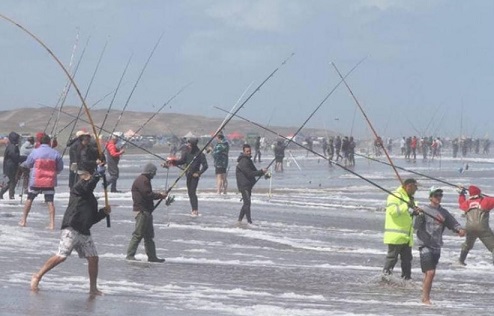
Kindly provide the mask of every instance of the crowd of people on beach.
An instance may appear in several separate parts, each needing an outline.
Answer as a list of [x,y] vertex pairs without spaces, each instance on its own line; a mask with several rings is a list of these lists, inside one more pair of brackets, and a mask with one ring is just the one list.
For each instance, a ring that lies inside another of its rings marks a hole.
[[[383,280],[389,280],[399,256],[401,263],[401,277],[405,280],[411,280],[413,235],[415,230],[419,246],[421,268],[424,273],[422,303],[431,305],[430,294],[443,243],[442,236],[446,227],[462,237],[466,236],[458,260],[459,265],[464,266],[467,255],[478,237],[494,256],[494,235],[489,226],[489,211],[494,208],[494,198],[482,195],[480,189],[474,186],[467,188],[459,187],[459,208],[465,212],[467,221],[464,229],[441,204],[443,190],[436,187],[430,188],[428,204],[418,207],[414,197],[418,185],[415,179],[410,178],[388,196],[386,210],[384,240],[388,250],[383,270]],[[63,216],[59,249],[31,278],[31,289],[37,292],[41,280],[46,273],[67,259],[73,250],[77,251],[80,257],[87,259],[91,295],[101,295],[97,285],[98,255],[89,230],[93,225],[106,218],[109,226],[110,205],[99,208],[93,191],[102,178],[105,190],[109,186],[110,192],[118,193],[119,161],[125,151],[125,142],[116,134],[109,136],[102,152],[95,136],[81,129],[67,144],[69,151],[69,181],[70,193],[69,204]],[[33,200],[42,193],[50,214],[49,230],[55,228],[55,208],[54,199],[57,177],[64,169],[62,155],[54,148],[58,146],[57,140],[44,133],[37,133],[35,137],[28,137],[20,146],[20,134],[11,131],[4,155],[3,170],[5,179],[2,185],[0,200],[8,190],[10,199],[14,199],[17,182],[22,180],[22,194],[27,194],[20,226],[25,227]],[[212,145],[201,150],[195,137],[185,140],[177,152],[165,159],[161,166],[165,168],[178,167],[183,170],[193,218],[200,215],[197,193],[200,177],[208,169],[207,154],[211,153],[215,170],[217,194],[227,194],[230,144],[221,131]],[[126,259],[133,261],[142,238],[148,261],[160,263],[166,260],[157,256],[154,241],[153,212],[162,200],[169,202],[168,192],[153,191],[151,182],[159,169],[154,163],[147,163],[134,181],[131,188],[135,226],[127,251]],[[253,145],[244,144],[235,169],[237,188],[242,197],[242,205],[238,218],[239,226],[245,217],[248,224],[252,224],[251,203],[252,189],[261,177],[270,178],[267,167],[258,169],[255,164],[261,162],[260,136]],[[322,155],[328,158],[329,163],[343,161],[345,167],[355,165],[355,142],[352,136],[322,138]],[[418,138],[414,136],[400,140],[400,152],[406,159],[415,161],[417,153],[426,158],[428,154],[433,158],[441,155],[442,142],[440,138]],[[289,141],[279,139],[273,147],[275,172],[283,172],[283,161]],[[379,137],[375,142],[376,152],[386,146],[387,151],[392,151],[392,144],[389,140],[385,143]],[[304,145],[308,153],[315,153],[311,138],[306,138]],[[488,140],[484,148],[488,148]],[[107,182],[107,172],[110,177]]]
[[[404,157],[407,162],[416,162],[417,156],[422,156],[422,161],[433,160],[441,157],[443,147],[447,145],[451,146],[452,158],[462,157],[466,157],[472,154],[477,154],[488,155],[490,151],[490,140],[487,138],[483,139],[477,138],[458,137],[450,140],[445,140],[444,138],[431,136],[427,137],[408,136],[408,137],[403,136],[399,141],[399,154]],[[376,139],[374,142],[374,155],[377,157],[383,155],[383,147],[385,147],[388,153],[393,153],[393,149],[395,144],[393,138],[387,138],[385,142],[380,139]]]

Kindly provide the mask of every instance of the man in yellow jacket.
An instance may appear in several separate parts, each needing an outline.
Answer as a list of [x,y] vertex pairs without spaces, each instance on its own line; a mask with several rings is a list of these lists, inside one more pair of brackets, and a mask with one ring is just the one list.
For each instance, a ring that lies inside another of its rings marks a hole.
[[385,224],[384,235],[384,244],[388,244],[388,251],[384,265],[383,274],[388,277],[391,274],[399,256],[401,261],[402,278],[406,280],[411,279],[412,245],[413,247],[413,217],[419,210],[416,206],[413,196],[417,189],[417,183],[415,179],[410,178],[405,180],[401,186],[396,189],[393,193],[389,195],[387,199]]

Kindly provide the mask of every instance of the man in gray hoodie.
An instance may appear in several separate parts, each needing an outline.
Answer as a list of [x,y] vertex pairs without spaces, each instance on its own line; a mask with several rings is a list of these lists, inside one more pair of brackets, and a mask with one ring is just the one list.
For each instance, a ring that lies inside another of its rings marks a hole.
[[431,305],[430,297],[430,293],[434,277],[437,264],[438,264],[443,244],[442,236],[445,228],[452,230],[461,237],[465,236],[465,231],[452,215],[440,205],[443,195],[443,190],[432,186],[429,193],[430,204],[423,207],[419,213],[415,220],[414,226],[418,240],[420,255],[421,268],[424,274],[422,294],[422,303]]

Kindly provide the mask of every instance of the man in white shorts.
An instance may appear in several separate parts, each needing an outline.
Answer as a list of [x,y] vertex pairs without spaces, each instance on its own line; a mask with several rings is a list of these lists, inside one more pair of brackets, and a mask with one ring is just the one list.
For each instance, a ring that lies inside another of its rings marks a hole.
[[31,277],[31,290],[36,291],[40,290],[38,286],[40,281],[45,274],[59,264],[65,261],[75,248],[80,258],[86,258],[88,262],[88,271],[90,283],[90,295],[100,295],[103,293],[97,289],[98,262],[99,258],[95,246],[90,233],[91,226],[106,217],[111,211],[110,205],[98,210],[98,202],[93,192],[100,178],[104,175],[105,171],[104,166],[100,165],[95,173],[95,163],[87,162],[81,165],[78,171],[79,176],[79,180],[72,189],[70,195],[69,204],[66,210],[63,218],[61,235],[58,253],[47,260],[41,269]]

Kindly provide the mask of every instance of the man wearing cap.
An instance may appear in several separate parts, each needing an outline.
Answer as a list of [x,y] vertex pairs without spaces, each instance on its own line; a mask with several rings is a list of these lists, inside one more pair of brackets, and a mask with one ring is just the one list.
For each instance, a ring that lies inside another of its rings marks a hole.
[[494,234],[489,225],[489,213],[494,207],[494,198],[482,195],[481,190],[477,187],[472,185],[468,187],[469,198],[466,200],[466,189],[462,188],[461,187],[458,201],[460,209],[466,213],[466,239],[462,246],[458,264],[465,265],[465,260],[469,252],[473,247],[476,240],[479,238],[485,246],[493,255],[493,264],[494,262]]
[[97,200],[93,192],[99,180],[105,173],[105,168],[101,165],[96,168],[96,164],[90,162],[86,162],[79,166],[79,181],[75,184],[70,193],[69,204],[66,210],[62,221],[61,234],[58,253],[48,259],[38,272],[33,275],[31,281],[31,291],[38,291],[39,282],[46,273],[58,265],[66,260],[73,250],[76,250],[80,258],[86,258],[88,263],[88,270],[90,285],[89,294],[93,296],[102,294],[97,287],[98,266],[99,260],[96,248],[91,236],[90,229],[93,225],[105,218],[111,213],[111,207],[109,206],[99,209]]
[[62,171],[64,166],[62,157],[59,152],[50,147],[51,141],[49,136],[44,134],[41,139],[41,144],[38,148],[34,149],[22,165],[23,167],[30,168],[30,174],[28,195],[25,204],[22,217],[19,223],[22,227],[26,226],[27,218],[33,202],[37,195],[43,193],[49,211],[50,219],[49,229],[53,230],[55,225],[55,211],[54,200],[55,188],[57,185],[57,175]]
[[189,138],[187,142],[187,148],[178,160],[167,160],[165,164],[166,166],[173,165],[177,166],[184,165],[186,166],[186,181],[188,194],[192,210],[191,212],[192,216],[199,216],[198,205],[198,199],[196,193],[200,176],[208,169],[208,165],[205,154],[198,148],[198,138]]
[[156,262],[160,263],[166,260],[156,256],[156,249],[154,241],[153,213],[154,209],[154,200],[165,199],[167,195],[164,193],[153,192],[151,182],[156,174],[157,168],[153,163],[147,163],[142,172],[134,181],[131,189],[133,202],[133,209],[136,221],[135,228],[127,250],[127,260],[136,260],[135,256],[140,242],[143,238],[144,240],[145,251],[149,262]]
[[385,224],[384,235],[384,244],[388,244],[388,251],[385,262],[383,272],[385,279],[391,275],[399,255],[401,262],[401,268],[402,272],[401,277],[406,280],[411,279],[412,245],[413,247],[413,215],[417,215],[419,210],[414,201],[414,194],[417,189],[417,183],[415,179],[411,178],[405,180],[401,186],[396,189],[393,193],[389,195],[387,199]]
[[108,171],[110,177],[108,181],[107,185],[110,185],[110,192],[117,193],[117,181],[119,177],[119,169],[118,165],[121,157],[125,151],[125,149],[119,149],[117,146],[118,138],[118,134],[113,134],[108,141],[106,148],[106,156]]
[[432,284],[435,274],[436,269],[441,253],[441,248],[443,245],[443,233],[446,227],[455,232],[461,237],[465,236],[465,232],[453,216],[445,209],[441,206],[441,202],[443,195],[443,190],[432,186],[429,192],[430,204],[424,206],[415,221],[414,226],[418,240],[421,268],[424,275],[422,293],[422,303],[429,305],[431,304],[430,295]]

